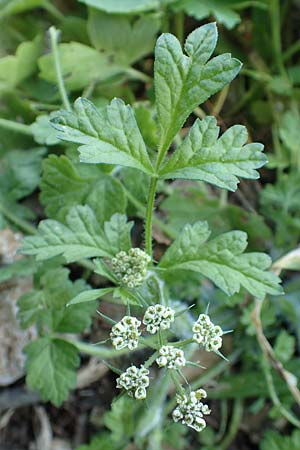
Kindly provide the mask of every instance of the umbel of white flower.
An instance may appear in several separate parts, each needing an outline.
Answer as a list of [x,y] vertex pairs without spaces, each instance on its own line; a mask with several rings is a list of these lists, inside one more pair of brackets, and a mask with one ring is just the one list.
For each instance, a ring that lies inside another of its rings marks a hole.
[[146,398],[146,389],[149,385],[149,370],[144,367],[142,364],[140,368],[133,365],[123,372],[117,380],[117,388],[121,389],[125,389],[131,397],[135,397],[136,399],[141,400]]
[[118,350],[127,347],[131,350],[137,348],[139,341],[139,336],[142,334],[139,330],[141,323],[137,318],[129,316],[124,316],[121,321],[115,324],[112,328],[110,335],[112,342],[113,346]]
[[169,329],[172,323],[175,319],[175,312],[172,308],[164,306],[160,304],[155,304],[157,305],[152,305],[148,307],[144,315],[143,322],[146,326],[147,331],[152,334],[154,334],[160,329],[164,330]]
[[114,258],[112,258],[111,263],[112,269],[115,274],[122,284],[129,288],[133,288],[141,285],[146,277],[147,271],[147,266],[151,260],[150,256],[143,251],[139,248],[131,248],[128,253],[122,251],[116,254]]
[[206,314],[200,314],[192,329],[193,333],[193,339],[198,343],[203,345],[206,351],[217,351],[222,345],[222,339],[223,331],[220,326],[217,326],[212,323],[209,316]]
[[191,391],[189,395],[183,394],[176,395],[177,405],[172,414],[173,420],[176,422],[180,421],[190,427],[194,429],[198,432],[202,431],[206,426],[206,422],[203,415],[207,415],[211,412],[207,404],[203,403],[201,400],[207,397],[207,392],[203,389],[199,389],[196,391]]
[[184,352],[180,349],[173,346],[167,345],[165,345],[160,348],[159,353],[160,356],[156,359],[156,363],[157,363],[159,367],[165,367],[165,366],[170,369],[174,369],[179,368],[185,366],[186,362],[185,355],[184,357]]

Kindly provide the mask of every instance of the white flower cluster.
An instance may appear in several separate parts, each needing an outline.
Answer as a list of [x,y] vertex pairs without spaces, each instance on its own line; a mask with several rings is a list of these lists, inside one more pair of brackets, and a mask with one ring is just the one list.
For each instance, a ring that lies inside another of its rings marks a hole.
[[139,336],[142,334],[139,330],[141,323],[137,318],[129,316],[124,316],[121,321],[114,325],[112,328],[110,335],[112,342],[113,346],[118,350],[127,347],[131,350],[137,348],[139,341]]
[[172,415],[175,422],[181,421],[183,425],[184,424],[194,429],[198,432],[202,431],[206,426],[206,422],[203,416],[211,413],[210,408],[209,410],[208,405],[201,402],[202,399],[207,397],[207,392],[203,389],[199,389],[196,391],[192,391],[189,395],[183,394],[178,394],[176,397],[177,402],[177,406],[173,412]]
[[125,251],[118,252],[115,256],[111,261],[112,269],[115,274],[121,282],[123,284],[130,288],[133,288],[141,285],[146,277],[147,271],[147,266],[151,260],[150,256],[145,253],[144,251],[139,248],[131,248],[127,254]]
[[170,369],[174,369],[185,366],[186,364],[186,360],[184,354],[182,350],[169,345],[165,345],[160,348],[159,353],[160,356],[156,359],[156,363],[157,363],[159,367],[165,367],[165,366]]
[[217,351],[222,345],[222,339],[223,331],[220,326],[217,326],[212,323],[209,316],[206,314],[200,314],[198,319],[195,323],[192,329],[193,333],[193,339],[198,343],[203,345],[206,351],[210,352],[211,351]]
[[175,312],[172,308],[164,306],[160,304],[155,304],[157,305],[152,305],[148,307],[144,315],[143,322],[146,326],[147,331],[152,334],[154,334],[160,329],[164,330],[170,328],[171,324],[175,319]]
[[146,398],[146,389],[149,385],[149,370],[144,367],[143,365],[139,368],[134,365],[130,367],[123,373],[120,376],[117,380],[117,388],[121,389],[125,389],[131,397],[135,397],[136,399],[141,400]]

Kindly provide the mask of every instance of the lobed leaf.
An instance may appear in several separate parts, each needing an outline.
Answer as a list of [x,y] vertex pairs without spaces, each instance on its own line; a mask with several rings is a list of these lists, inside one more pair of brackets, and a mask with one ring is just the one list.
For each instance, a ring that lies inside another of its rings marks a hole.
[[186,119],[196,106],[202,103],[215,93],[220,90],[237,75],[241,67],[241,63],[227,54],[217,56],[209,61],[217,42],[217,28],[213,22],[195,29],[188,37],[185,43],[185,49],[187,56],[183,54],[179,41],[171,34],[162,34],[157,41],[155,52],[155,87],[157,114],[161,132],[160,148],[167,149]]
[[166,179],[171,178],[181,178],[199,180],[204,181],[235,192],[239,181],[237,177],[255,179],[259,177],[258,173],[255,169],[259,168],[265,164],[266,158],[262,152],[263,148],[262,144],[256,143],[246,144],[248,136],[247,130],[244,126],[236,125],[229,128],[218,140],[219,130],[215,117],[207,117],[202,120],[197,119],[191,128],[188,135],[183,142],[176,150],[162,168],[159,175]]
[[74,105],[74,113],[66,111],[61,111],[52,121],[53,125],[59,132],[58,137],[63,140],[81,144],[79,148],[80,158],[81,162],[97,164],[116,164],[136,168],[148,174],[153,174],[153,168],[146,147],[139,129],[136,122],[132,108],[119,99],[113,99],[111,103],[104,109],[100,111],[87,99],[79,98]]
[[42,337],[27,345],[24,350],[27,355],[27,364],[26,362],[27,374],[26,381],[29,388],[38,391],[44,401],[50,400],[57,408],[68,396],[69,390],[75,387],[76,383],[76,373],[75,369],[79,366],[80,359],[76,347],[69,343],[61,339],[56,338],[52,339],[48,337]]
[[198,222],[193,225],[186,225],[181,233],[171,246],[167,250],[160,263],[161,268],[176,270],[189,270],[198,272],[211,280],[228,295],[232,295],[240,290],[241,285],[252,294],[258,298],[263,299],[266,293],[277,295],[283,292],[279,285],[280,280],[277,276],[270,272],[264,271],[271,266],[271,259],[266,254],[260,253],[243,253],[247,246],[247,237],[246,233],[239,231],[234,231],[223,234],[208,242],[207,242],[210,232],[206,222]]

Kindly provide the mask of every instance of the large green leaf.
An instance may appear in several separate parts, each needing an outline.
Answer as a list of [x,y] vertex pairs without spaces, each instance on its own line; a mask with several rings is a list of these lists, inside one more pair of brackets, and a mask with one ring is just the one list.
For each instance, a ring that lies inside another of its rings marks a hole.
[[66,111],[61,111],[52,122],[54,126],[59,132],[59,137],[63,140],[81,144],[79,148],[81,162],[90,163],[115,164],[136,168],[143,171],[148,174],[152,174],[153,170],[151,162],[147,152],[145,144],[136,122],[132,108],[119,99],[115,99],[104,109],[99,111],[88,99],[78,98],[74,105],[74,114]]
[[104,230],[99,224],[92,209],[88,206],[73,206],[66,217],[66,225],[51,219],[47,219],[40,222],[37,235],[27,237],[23,240],[22,247],[23,254],[32,255],[36,256],[37,260],[43,260],[51,258],[55,256],[63,255],[67,262],[71,262],[80,260],[84,258],[99,257],[111,257],[121,250],[127,251],[131,246],[130,238],[131,222],[127,223],[126,216],[119,214],[114,214],[109,222],[104,222]]
[[283,435],[275,431],[270,430],[265,433],[260,445],[260,450],[300,450],[300,430],[294,430],[292,434],[288,436]]
[[279,294],[283,291],[279,285],[280,279],[272,273],[264,271],[271,266],[271,260],[266,254],[260,253],[243,253],[247,246],[247,237],[246,233],[239,231],[234,231],[223,234],[208,242],[207,241],[210,231],[206,222],[198,222],[193,225],[186,225],[181,233],[171,246],[167,250],[160,263],[160,267],[165,269],[180,270],[189,270],[198,272],[211,280],[228,295],[232,295],[240,290],[241,285],[253,295],[262,299],[268,293],[275,295]]
[[24,348],[27,355],[27,364],[26,362],[27,374],[26,381],[29,388],[38,391],[44,401],[50,400],[56,406],[60,406],[63,401],[67,398],[70,389],[74,388],[76,384],[76,373],[75,369],[79,366],[80,361],[77,349],[72,345],[61,339],[44,337],[31,343]]
[[24,254],[37,256],[37,260],[48,259],[62,254],[68,262],[79,260],[83,258],[101,256],[99,257],[111,256],[111,252],[109,244],[92,211],[89,206],[78,206],[71,208],[66,218],[66,226],[54,220],[49,219],[42,221],[39,225],[37,235],[27,237],[23,240],[22,251]]
[[[71,206],[82,204],[87,204],[92,208],[98,221],[102,223],[110,219],[111,216],[116,213],[125,213],[127,202],[124,190],[121,183],[114,177],[106,174],[102,171],[86,170],[84,174],[79,173],[79,166],[75,164],[65,156],[50,155],[43,163],[43,174],[41,182],[41,194],[40,199],[45,208],[48,217],[64,221],[66,215]],[[86,166],[86,169],[95,169],[95,166]]]
[[254,179],[258,178],[259,174],[255,169],[261,167],[266,161],[266,156],[262,153],[263,145],[258,143],[247,144],[248,133],[245,127],[237,125],[230,128],[218,139],[219,131],[215,117],[207,117],[202,120],[197,119],[191,129],[188,135],[183,142],[176,150],[162,168],[159,174],[164,178],[182,178],[199,180],[211,183],[219,187],[234,191],[237,187],[238,177]]
[[185,43],[185,50],[188,56],[183,54],[179,41],[172,34],[163,34],[157,41],[155,52],[155,88],[158,119],[161,131],[161,148],[167,149],[186,119],[193,109],[229,83],[238,73],[241,67],[241,63],[227,54],[217,56],[209,61],[217,42],[217,30],[215,24],[211,23],[194,30],[188,37]]

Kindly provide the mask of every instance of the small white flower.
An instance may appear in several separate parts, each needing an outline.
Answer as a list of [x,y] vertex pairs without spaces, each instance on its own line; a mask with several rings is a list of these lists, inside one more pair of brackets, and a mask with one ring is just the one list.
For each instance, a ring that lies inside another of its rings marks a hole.
[[144,315],[143,322],[146,326],[147,331],[152,334],[154,334],[160,329],[164,330],[169,329],[172,323],[175,319],[175,312],[172,308],[164,306],[160,304],[155,304],[157,305],[152,305],[148,307]]
[[112,342],[113,346],[118,350],[127,347],[132,350],[138,347],[140,333],[139,329],[141,322],[137,318],[129,316],[124,316],[121,321],[114,325],[112,328],[110,335]]
[[147,274],[147,266],[151,260],[150,256],[142,250],[138,248],[131,248],[128,253],[122,251],[115,255],[115,257],[111,259],[111,263],[112,269],[115,274],[122,284],[130,288],[133,288],[141,285],[143,282]]
[[149,385],[149,371],[142,364],[140,368],[133,366],[129,367],[124,373],[123,372],[117,380],[117,388],[121,389],[125,389],[131,397],[134,397],[139,400],[145,399],[147,394],[146,389]]
[[184,354],[184,352],[180,349],[173,347],[174,346],[165,345],[160,348],[159,352],[160,356],[156,359],[156,363],[157,363],[159,367],[165,367],[165,366],[170,369],[175,369],[180,367],[184,367],[186,364],[186,360]]
[[222,339],[223,331],[221,327],[213,324],[207,314],[200,314],[192,329],[193,331],[193,339],[198,343],[203,345],[206,351],[217,351],[222,345]]
[[206,423],[204,417],[202,416],[207,415],[211,412],[207,405],[202,403],[201,400],[207,396],[206,391],[202,389],[198,389],[197,391],[192,391],[189,395],[183,394],[176,395],[177,405],[172,414],[173,420],[176,422],[180,421],[190,427],[194,429],[198,432],[202,431],[206,427]]

